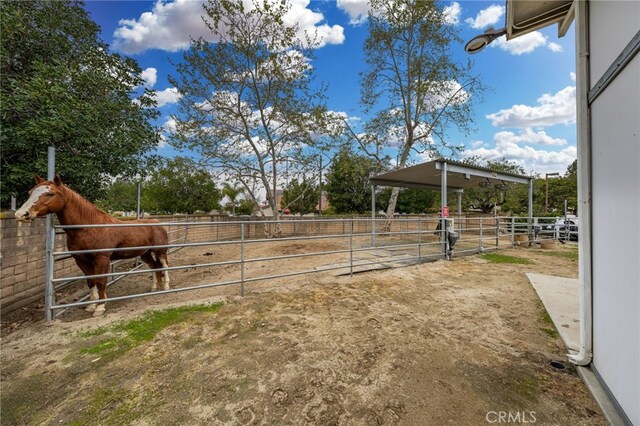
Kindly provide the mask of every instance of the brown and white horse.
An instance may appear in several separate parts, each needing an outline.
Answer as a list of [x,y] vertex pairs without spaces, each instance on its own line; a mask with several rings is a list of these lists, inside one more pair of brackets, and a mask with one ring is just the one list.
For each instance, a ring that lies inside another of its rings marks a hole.
[[[55,177],[54,181],[47,181],[36,175],[36,185],[29,191],[30,197],[15,213],[16,220],[23,222],[30,222],[37,217],[52,213],[56,214],[61,225],[87,225],[100,224],[143,223],[156,222],[155,220],[121,221],[108,214],[63,184],[59,176]],[[65,229],[67,236],[67,246],[70,251],[163,245],[168,245],[168,233],[162,226],[146,226],[142,227],[114,227]],[[159,248],[104,252],[72,255],[78,266],[86,276],[110,273],[110,260],[134,258],[138,256],[152,269],[168,267],[167,254],[168,248]],[[107,276],[98,278],[87,278],[91,300],[106,299]],[[167,271],[156,271],[151,290],[155,290],[162,284],[163,289],[169,289],[169,276]],[[87,305],[86,311],[94,312],[94,316],[101,315],[105,309],[105,303]]]

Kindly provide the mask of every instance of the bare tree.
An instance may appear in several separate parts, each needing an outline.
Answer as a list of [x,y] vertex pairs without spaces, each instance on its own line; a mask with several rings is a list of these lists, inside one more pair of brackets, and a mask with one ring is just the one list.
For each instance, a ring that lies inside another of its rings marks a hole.
[[[465,132],[469,132],[472,121],[472,100],[483,91],[483,86],[471,71],[471,63],[459,64],[452,57],[450,50],[452,43],[458,40],[454,26],[448,21],[449,17],[438,6],[436,2],[419,0],[399,0],[391,2],[384,0],[371,0],[371,9],[369,15],[369,33],[364,46],[367,68],[362,77],[361,102],[366,112],[374,112],[374,117],[365,124],[364,134],[358,134],[348,127],[352,135],[356,139],[362,150],[381,162],[386,159],[381,153],[384,147],[397,149],[395,161],[398,168],[405,166],[410,159],[412,151],[437,157],[446,149],[455,154],[459,147],[446,142],[446,129],[452,125]],[[391,217],[395,211],[399,188],[393,188],[386,216]]]
[[250,6],[245,6],[245,2],[226,0],[210,0],[205,6],[203,19],[214,37],[215,43],[209,43],[203,39],[193,40],[181,63],[177,67],[179,77],[171,80],[182,96],[179,105],[179,113],[176,117],[176,131],[171,142],[177,147],[196,151],[213,172],[223,173],[243,186],[248,196],[258,205],[263,193],[276,218],[279,218],[276,194],[277,187],[281,185],[280,172],[288,158],[296,158],[295,166],[300,173],[313,162],[315,148],[320,144],[328,123],[322,88],[313,91],[311,84],[313,69],[310,63],[313,47],[317,46],[316,39],[311,35],[300,41],[297,26],[285,26],[283,18],[291,6],[288,2],[255,2]]

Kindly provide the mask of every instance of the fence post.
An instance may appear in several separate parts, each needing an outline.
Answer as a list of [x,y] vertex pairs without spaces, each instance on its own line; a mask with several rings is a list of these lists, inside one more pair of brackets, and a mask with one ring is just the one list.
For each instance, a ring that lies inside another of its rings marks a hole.
[[244,236],[245,232],[244,233],[245,228],[244,223],[245,222],[241,223],[241,240],[240,244],[241,268],[241,296],[244,296],[244,286],[245,272],[244,251],[244,240],[245,240]]
[[54,272],[54,260],[53,253],[55,249],[55,229],[53,225],[53,215],[47,215],[46,247],[45,272],[45,302],[44,300],[45,317],[47,321],[51,321],[54,317],[51,307],[55,304],[55,291],[53,281],[52,283]]
[[[48,214],[46,217],[46,239],[45,278],[45,294],[44,301],[45,317],[47,321],[51,321],[53,318],[53,312],[51,308],[55,303],[55,289],[52,281],[54,272],[54,263],[53,252],[55,249],[55,231],[53,214]],[[48,147],[48,163],[47,178],[49,181],[53,181],[55,177],[55,147]]]
[[188,241],[188,223],[187,225],[188,219],[188,217],[185,213],[185,227],[184,238],[184,242],[187,243]]
[[372,198],[371,209],[371,244],[374,248],[376,245],[376,213],[375,208],[376,204],[375,199],[375,191],[376,187],[372,184],[371,191]]
[[496,240],[495,238],[496,248],[499,248],[499,219],[496,215],[495,222],[495,227],[496,227],[495,232]]
[[536,235],[535,231],[538,227],[538,217],[534,218],[534,224],[532,233],[533,237],[533,242],[535,245],[536,241]]
[[421,243],[422,243],[421,239],[422,223],[420,219],[418,221],[418,246],[419,262],[421,262]]
[[352,278],[353,274],[353,235],[354,225],[353,220],[352,218],[350,225],[350,275]]
[[482,217],[480,217],[479,232],[480,252],[484,251],[483,250],[483,232],[482,221]]
[[515,219],[513,216],[511,219],[511,239],[512,247],[515,247]]

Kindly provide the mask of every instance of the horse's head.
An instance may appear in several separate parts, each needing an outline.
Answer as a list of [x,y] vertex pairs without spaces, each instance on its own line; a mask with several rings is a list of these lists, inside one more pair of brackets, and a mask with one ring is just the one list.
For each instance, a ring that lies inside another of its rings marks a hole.
[[62,191],[63,184],[59,176],[56,175],[54,181],[47,181],[36,174],[35,178],[36,184],[29,192],[29,199],[15,212],[15,216],[18,221],[25,222],[30,222],[37,217],[40,217],[50,213],[56,213],[62,210],[65,204],[65,200]]

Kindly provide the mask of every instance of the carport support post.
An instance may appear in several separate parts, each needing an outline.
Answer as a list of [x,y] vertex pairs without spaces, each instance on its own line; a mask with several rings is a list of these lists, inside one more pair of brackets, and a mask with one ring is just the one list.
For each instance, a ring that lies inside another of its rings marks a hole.
[[[55,248],[55,231],[53,214],[48,214],[46,218],[46,247],[45,270],[45,290],[44,303],[45,317],[47,321],[51,321],[53,318],[53,311],[51,308],[55,303],[55,294],[53,282],[54,264],[53,252]],[[55,177],[55,147],[48,147],[48,169],[47,178],[49,181],[53,181]]]
[[533,206],[533,179],[529,179],[528,196],[528,221],[527,219],[528,226],[529,246],[533,245],[532,244],[532,228]]
[[244,296],[244,288],[245,270],[244,253],[244,249],[245,243],[244,245],[245,235],[245,226],[244,222],[241,223],[240,236],[241,239],[240,244],[241,270],[241,281],[240,286],[241,292],[241,296]]
[[464,192],[461,191],[457,192],[457,205],[458,225],[458,231],[459,239],[463,238],[462,237],[461,235],[462,227],[461,223],[462,213],[462,197],[463,193]]
[[442,251],[445,258],[448,258],[447,253],[448,244],[447,243],[446,218],[444,216],[444,207],[447,206],[447,163],[443,161],[441,172],[441,209],[440,213],[441,219]]
[[372,199],[371,206],[372,231],[371,238],[371,245],[374,246],[376,245],[376,210],[376,202],[375,198],[376,186],[372,184],[371,189],[371,201]]

